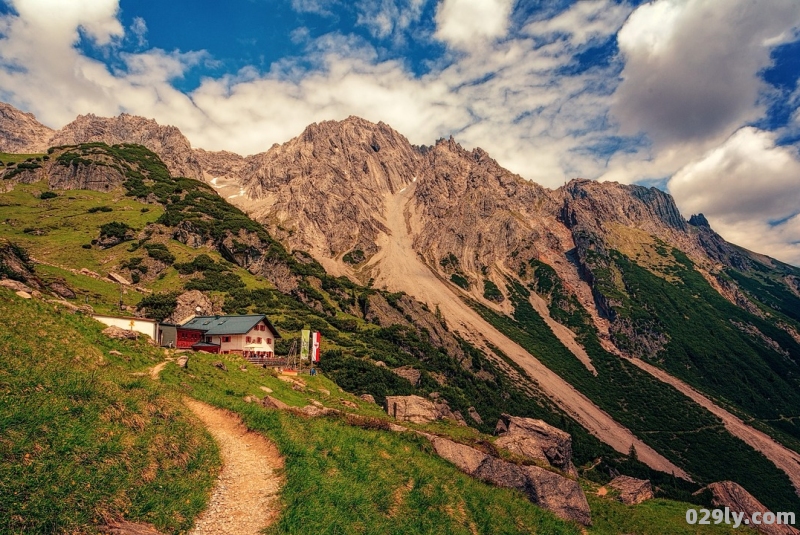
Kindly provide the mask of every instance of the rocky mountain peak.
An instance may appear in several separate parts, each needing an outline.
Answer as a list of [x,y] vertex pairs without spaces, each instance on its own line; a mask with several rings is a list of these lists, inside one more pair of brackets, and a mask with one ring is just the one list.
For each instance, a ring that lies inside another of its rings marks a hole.
[[141,144],[160,156],[173,176],[182,176],[199,179],[203,178],[202,168],[188,140],[177,127],[159,125],[155,120],[124,113],[114,117],[99,117],[93,114],[81,115],[54,134],[49,141],[49,145],[74,145],[91,142],[104,142],[110,145],[124,143]]
[[684,233],[688,230],[687,224],[681,215],[671,195],[655,188],[621,184],[614,182],[600,182],[583,179],[575,179],[557,190],[564,201],[561,218],[569,227],[582,226],[601,235],[604,226],[613,223],[642,230],[658,236],[677,231]]
[[49,146],[48,142],[54,131],[37,120],[33,114],[23,112],[6,103],[0,102],[0,151],[12,153],[33,153],[44,152]]

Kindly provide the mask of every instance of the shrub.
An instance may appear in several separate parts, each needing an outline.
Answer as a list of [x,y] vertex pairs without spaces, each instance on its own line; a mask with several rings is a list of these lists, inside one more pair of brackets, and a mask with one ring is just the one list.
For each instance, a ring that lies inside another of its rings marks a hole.
[[97,206],[95,207],[90,208],[86,211],[89,213],[106,212],[110,212],[114,209],[108,206]]
[[55,198],[59,196],[54,192],[50,191],[46,191],[41,193],[39,197],[41,200],[45,200]]
[[349,264],[357,264],[362,262],[366,259],[363,251],[359,249],[354,250],[349,252],[344,255],[342,259],[345,262]]
[[133,229],[128,225],[126,223],[114,221],[103,225],[100,228],[100,234],[101,238],[116,238],[123,241],[132,239],[129,234]]
[[175,261],[175,257],[164,244],[156,243],[151,244],[145,244],[144,247],[150,257],[158,261],[171,266]]
[[504,296],[495,283],[487,279],[483,279],[484,289],[484,298],[491,301],[497,302],[501,302],[504,300]]
[[177,306],[177,300],[178,292],[172,292],[168,293],[152,294],[144,297],[137,306],[137,310],[144,311],[150,317],[158,321],[162,321],[170,315],[174,311]]
[[469,290],[470,284],[468,280],[462,275],[458,273],[451,274],[450,280],[457,285],[465,290]]

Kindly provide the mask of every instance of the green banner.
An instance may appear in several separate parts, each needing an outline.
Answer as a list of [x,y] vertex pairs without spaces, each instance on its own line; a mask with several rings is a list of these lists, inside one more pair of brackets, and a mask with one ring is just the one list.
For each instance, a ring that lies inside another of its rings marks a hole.
[[308,360],[309,356],[310,348],[310,337],[311,333],[310,330],[304,329],[301,332],[301,337],[300,356],[301,360]]

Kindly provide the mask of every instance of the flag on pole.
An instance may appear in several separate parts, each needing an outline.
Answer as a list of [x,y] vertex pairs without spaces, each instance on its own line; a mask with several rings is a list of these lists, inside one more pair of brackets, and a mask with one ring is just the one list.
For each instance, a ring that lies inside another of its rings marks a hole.
[[311,352],[313,362],[318,363],[320,360],[321,332],[313,332]]
[[303,329],[301,332],[301,345],[300,356],[301,360],[309,360],[310,337],[311,333],[309,329]]

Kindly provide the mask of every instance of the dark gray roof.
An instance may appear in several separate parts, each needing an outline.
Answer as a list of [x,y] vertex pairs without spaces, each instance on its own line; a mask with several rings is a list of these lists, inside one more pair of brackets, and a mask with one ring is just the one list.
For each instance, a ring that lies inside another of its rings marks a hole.
[[215,316],[198,316],[194,318],[182,325],[183,328],[200,330],[205,331],[205,335],[226,335],[245,334],[261,321],[263,320],[276,339],[281,337],[278,332],[266,316],[262,315],[237,315]]

